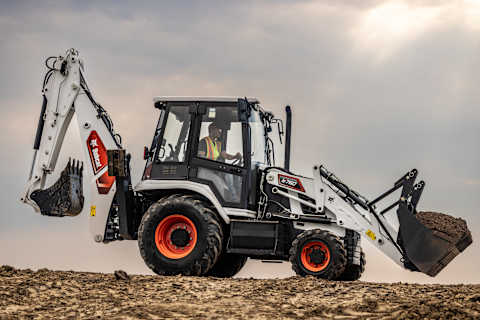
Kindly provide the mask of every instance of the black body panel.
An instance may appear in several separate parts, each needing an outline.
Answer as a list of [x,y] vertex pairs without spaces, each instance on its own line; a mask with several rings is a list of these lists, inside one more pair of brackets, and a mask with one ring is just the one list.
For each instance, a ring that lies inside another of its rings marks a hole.
[[291,221],[284,220],[274,221],[232,220],[230,224],[230,235],[227,248],[227,252],[247,255],[254,259],[281,260],[288,260],[291,243],[295,237],[300,231],[294,229]]
[[186,164],[181,164],[173,162],[171,163],[167,163],[158,163],[153,165],[151,169],[151,175],[152,179],[163,180],[172,180],[187,179],[188,175],[188,168]]

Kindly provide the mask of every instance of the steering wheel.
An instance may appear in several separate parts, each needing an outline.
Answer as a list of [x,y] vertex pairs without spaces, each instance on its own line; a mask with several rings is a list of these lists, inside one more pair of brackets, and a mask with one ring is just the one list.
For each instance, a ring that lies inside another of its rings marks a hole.
[[239,158],[241,159],[236,159],[230,164],[237,166],[243,166],[243,158]]

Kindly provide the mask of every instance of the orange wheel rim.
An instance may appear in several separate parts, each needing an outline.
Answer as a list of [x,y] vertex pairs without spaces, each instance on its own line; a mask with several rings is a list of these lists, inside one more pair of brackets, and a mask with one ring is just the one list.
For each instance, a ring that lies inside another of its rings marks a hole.
[[308,270],[314,272],[319,272],[325,269],[328,265],[330,261],[330,251],[324,242],[320,241],[311,241],[306,243],[302,249],[301,256],[301,261],[304,267]]
[[155,234],[155,241],[157,248],[161,254],[170,259],[179,259],[187,256],[195,247],[197,240],[197,232],[194,223],[188,218],[182,215],[176,214],[165,217],[157,226]]

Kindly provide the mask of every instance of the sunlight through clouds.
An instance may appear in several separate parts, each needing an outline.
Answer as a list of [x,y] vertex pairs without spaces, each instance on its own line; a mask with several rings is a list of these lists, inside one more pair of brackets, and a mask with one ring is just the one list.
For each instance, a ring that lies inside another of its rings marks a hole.
[[476,31],[480,31],[480,0],[465,0],[464,7],[465,20],[465,24],[470,28]]
[[361,50],[368,51],[374,54],[378,59],[383,60],[394,54],[395,51],[406,43],[414,39],[423,33],[427,32],[436,25],[442,23],[441,17],[452,8],[446,7],[415,7],[411,6],[407,3],[399,1],[392,1],[376,7],[365,12],[358,25],[354,27],[353,33],[357,47]]

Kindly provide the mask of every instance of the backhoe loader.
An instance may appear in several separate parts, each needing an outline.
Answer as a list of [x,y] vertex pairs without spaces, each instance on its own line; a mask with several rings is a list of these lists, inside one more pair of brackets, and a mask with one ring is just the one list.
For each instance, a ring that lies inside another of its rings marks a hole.
[[[418,201],[425,185],[423,181],[415,183],[418,172],[414,169],[408,172],[377,198],[370,200],[351,188],[323,165],[312,165],[312,177],[300,176],[290,171],[291,108],[286,106],[286,126],[270,112],[266,111],[256,98],[238,97],[155,97],[154,102],[158,120],[150,147],[144,149],[145,168],[140,181],[133,188],[130,170],[130,156],[122,147],[122,141],[105,109],[95,100],[86,80],[83,62],[76,49],[69,49],[64,56],[54,56],[46,60],[47,70],[43,83],[43,101],[34,143],[34,156],[28,182],[21,200],[43,215],[61,217],[78,215],[86,208],[94,241],[104,243],[121,240],[136,240],[146,265],[159,275],[181,275],[231,277],[241,269],[248,258],[265,260],[290,261],[297,275],[309,275],[332,280],[355,280],[360,278],[366,263],[360,239],[368,241],[401,267],[434,276],[473,241],[467,229],[458,239],[449,238],[423,224],[416,218]],[[54,172],[64,136],[74,114],[78,122],[87,176],[86,187],[92,193],[86,206],[83,194],[83,161],[71,160],[56,183],[46,188],[46,177]],[[284,167],[275,167],[272,130],[285,139]],[[395,191],[400,192],[399,200],[379,211],[376,206]]]

